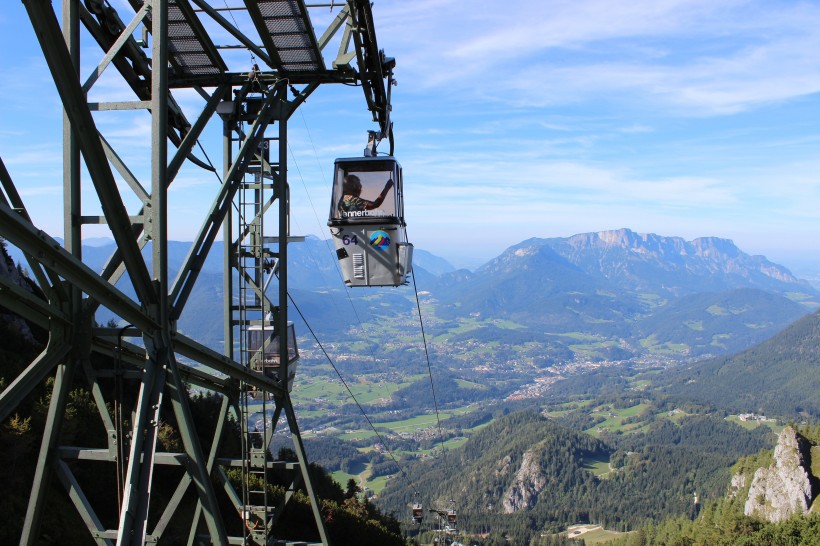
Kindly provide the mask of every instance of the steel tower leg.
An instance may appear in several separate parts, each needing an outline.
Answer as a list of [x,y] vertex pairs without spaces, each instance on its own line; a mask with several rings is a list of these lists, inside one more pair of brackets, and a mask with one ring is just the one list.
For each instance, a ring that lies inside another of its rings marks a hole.
[[48,487],[50,482],[51,472],[56,459],[55,449],[62,427],[65,406],[71,386],[71,377],[74,370],[73,359],[69,356],[66,363],[58,365],[45,426],[45,431],[41,445],[27,511],[20,543],[22,545],[33,545],[37,543],[39,526]]
[[[285,115],[281,116],[279,127],[279,160],[280,164],[278,184],[279,208],[279,303],[280,307],[279,332],[286,332],[288,321],[288,239],[290,235],[290,196],[287,178],[287,122],[290,112]],[[303,480],[308,494],[322,544],[329,544],[320,506],[310,478],[307,458],[289,392],[283,396],[282,404],[292,436],[294,447],[298,457]],[[288,355],[287,335],[280,335],[279,355]],[[283,374],[287,381],[288,373],[287,366],[288,358],[281,357],[285,369]]]
[[[76,352],[68,355],[68,345],[64,346],[65,350],[60,350],[59,346],[67,343],[66,335],[73,335],[73,331],[57,333],[52,326],[46,352],[62,362],[57,367],[44,433],[37,462],[33,484],[22,532],[20,544],[32,545],[36,542],[47,490],[51,481],[52,467],[56,461],[55,448],[59,440],[67,400],[75,367]],[[80,151],[73,133],[71,121],[64,109],[63,116],[64,191],[65,195],[64,230],[66,249],[81,259],[81,236],[78,215],[80,204],[79,182],[80,178]],[[64,2],[62,8],[63,37],[69,56],[71,69],[79,75],[79,28],[78,5],[74,2]],[[81,292],[72,287],[70,309],[75,319],[74,323],[79,324]]]

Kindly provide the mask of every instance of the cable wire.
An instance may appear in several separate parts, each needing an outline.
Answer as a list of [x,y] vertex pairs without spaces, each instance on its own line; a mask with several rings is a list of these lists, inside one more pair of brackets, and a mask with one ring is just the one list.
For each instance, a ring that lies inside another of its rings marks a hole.
[[388,447],[387,444],[363,408],[331,358],[318,338],[315,332],[310,325],[290,294],[289,292],[287,297],[307,327],[323,354],[334,370],[350,396],[353,400],[365,419],[380,441],[396,466],[399,470],[401,476],[405,478],[410,486],[416,494],[420,495],[420,492],[410,480],[408,475]]
[[444,448],[444,443],[439,410],[434,384],[428,346],[425,333],[415,276],[411,269],[411,276],[413,280],[413,286],[418,313],[424,348],[430,383],[434,404],[436,416],[439,435],[439,442],[444,460],[445,471],[447,469],[447,463],[446,452]]

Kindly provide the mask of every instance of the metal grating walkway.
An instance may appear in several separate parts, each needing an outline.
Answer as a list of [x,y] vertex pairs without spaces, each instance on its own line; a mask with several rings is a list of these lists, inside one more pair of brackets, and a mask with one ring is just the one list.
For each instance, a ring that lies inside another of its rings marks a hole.
[[[169,61],[179,75],[186,76],[215,76],[227,71],[227,67],[207,33],[187,0],[168,0],[168,43]],[[131,0],[131,5],[136,10],[140,10],[144,0]],[[146,24],[150,29],[151,19],[150,12],[146,19]]]
[[324,69],[324,64],[310,20],[303,0],[245,0],[245,4],[267,51],[273,62],[277,64],[274,68],[286,72],[316,72]]
[[214,75],[225,72],[227,68],[187,0],[168,0],[168,20],[169,56],[173,65],[185,75]]

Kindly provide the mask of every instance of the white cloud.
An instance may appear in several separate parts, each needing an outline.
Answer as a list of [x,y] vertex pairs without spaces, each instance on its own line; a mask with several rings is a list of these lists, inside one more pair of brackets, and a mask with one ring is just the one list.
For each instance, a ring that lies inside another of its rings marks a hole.
[[[736,112],[758,105],[820,91],[820,59],[813,53],[820,48],[820,36],[814,30],[820,22],[820,6],[789,2],[773,4],[753,1],[714,2],[703,0],[673,0],[651,3],[630,1],[530,2],[521,0],[501,3],[486,1],[471,2],[469,9],[448,3],[400,24],[398,15],[388,19],[389,41],[397,46],[397,76],[400,81],[408,75],[415,89],[439,92],[442,101],[457,95],[460,100],[494,100],[530,107],[613,99],[639,104],[649,98],[652,107],[668,109],[676,115],[712,115]],[[403,16],[406,8],[393,8]]]

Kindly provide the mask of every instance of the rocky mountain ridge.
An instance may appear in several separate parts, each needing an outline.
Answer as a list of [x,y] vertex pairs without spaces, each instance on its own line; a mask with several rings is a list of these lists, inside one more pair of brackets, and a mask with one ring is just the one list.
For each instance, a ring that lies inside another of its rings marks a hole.
[[812,474],[811,456],[820,457],[820,448],[814,446],[791,426],[786,426],[780,434],[773,453],[773,463],[769,466],[756,469],[752,477],[744,474],[738,474],[733,477],[729,496],[737,495],[749,482],[749,488],[744,507],[744,515],[766,520],[773,523],[784,521],[796,515],[803,515],[817,510],[813,503],[820,493],[820,478]]
[[535,504],[540,493],[548,484],[548,479],[539,460],[539,455],[545,448],[539,444],[528,450],[524,453],[521,464],[515,475],[513,482],[505,492],[502,499],[502,511],[507,514],[532,508]]
[[702,237],[687,241],[680,237],[663,236],[650,233],[639,233],[624,229],[578,234],[566,238],[532,239],[523,243],[532,246],[546,245],[588,274],[601,276],[619,286],[658,290],[675,296],[702,291],[716,291],[737,288],[759,288],[783,293],[789,290],[815,292],[809,283],[796,277],[787,269],[760,256],[749,255],[740,250],[731,240],[715,237]]
[[[565,346],[566,336],[597,336],[598,346],[593,358],[621,360],[648,353],[685,357],[728,354],[766,339],[816,306],[820,296],[809,283],[797,278],[785,268],[759,256],[749,256],[727,239],[708,237],[687,241],[679,237],[668,237],[622,229],[549,239],[531,238],[509,248],[474,272],[459,270],[438,276],[428,289],[437,304],[436,315],[447,320],[506,320],[531,330],[536,337],[547,332],[555,335],[542,341]],[[505,343],[505,331],[480,332],[497,337],[484,340]]]
[[[545,346],[541,361],[603,360],[622,361],[651,354],[675,359],[726,354],[745,348],[771,336],[810,310],[820,296],[809,284],[796,278],[786,269],[759,256],[747,256],[728,240],[708,236],[691,241],[622,229],[547,239],[529,239],[513,246],[477,270],[453,270],[445,261],[421,251],[417,252],[414,283],[443,327],[436,335],[473,336],[464,343],[500,343],[504,354],[514,352],[522,338]],[[290,290],[306,318],[323,339],[347,339],[347,329],[356,322],[380,322],[413,312],[413,287],[345,291],[329,242],[310,237],[289,252]],[[180,330],[214,348],[221,348],[222,308],[222,242],[216,242],[200,273],[197,285],[179,321]],[[92,269],[100,269],[114,244],[84,248],[84,259]],[[169,242],[171,274],[184,262],[189,243]],[[463,322],[480,323],[478,330],[460,328]],[[119,288],[132,293],[126,278]],[[101,313],[99,323],[115,318]]]

